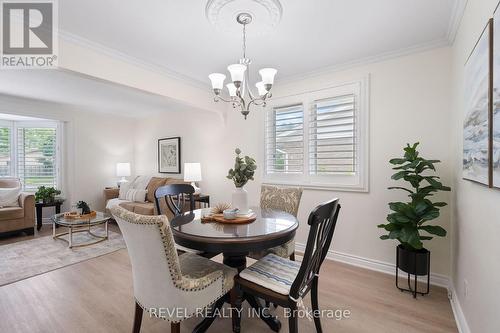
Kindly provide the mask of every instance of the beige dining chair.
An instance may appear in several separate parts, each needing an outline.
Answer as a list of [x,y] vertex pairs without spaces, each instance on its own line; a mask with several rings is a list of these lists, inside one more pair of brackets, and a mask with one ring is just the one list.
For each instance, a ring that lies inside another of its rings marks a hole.
[[207,307],[218,308],[229,298],[229,292],[233,287],[236,270],[227,266],[210,260],[192,253],[185,253],[178,256],[169,222],[165,215],[149,216],[135,214],[119,206],[111,207],[111,212],[119,226],[126,244],[132,267],[135,304],[135,313],[133,331],[139,333],[144,309],[151,315],[171,322],[171,332],[180,332],[180,322],[191,317]]
[[[288,187],[281,187],[269,185],[262,185],[261,188],[260,205],[261,209],[267,209],[284,211],[296,217],[297,217],[298,211],[303,190],[302,188]],[[290,260],[295,260],[295,242],[293,238],[285,244],[258,252],[251,252],[248,256],[251,258],[258,260],[271,253],[286,258],[290,258]]]

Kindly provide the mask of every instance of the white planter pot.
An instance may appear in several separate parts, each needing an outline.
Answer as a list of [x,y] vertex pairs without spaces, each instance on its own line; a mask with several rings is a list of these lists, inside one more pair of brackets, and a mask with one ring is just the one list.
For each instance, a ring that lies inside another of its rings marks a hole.
[[244,214],[248,213],[249,210],[248,205],[248,194],[246,190],[242,187],[238,188],[236,188],[232,195],[232,206],[233,208],[237,208],[240,210],[239,214]]

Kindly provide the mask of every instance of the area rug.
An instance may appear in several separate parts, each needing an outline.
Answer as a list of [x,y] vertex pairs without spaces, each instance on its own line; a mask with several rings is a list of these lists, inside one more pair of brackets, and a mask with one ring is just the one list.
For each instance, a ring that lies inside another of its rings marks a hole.
[[[115,232],[109,231],[109,239],[92,245],[81,247],[68,248],[68,243],[59,239],[53,239],[52,236],[47,236],[25,241],[0,246],[0,286],[8,284],[83,261],[114,252],[126,247],[121,234]],[[73,244],[88,242],[91,236],[86,233],[75,233],[73,236]],[[104,229],[97,228],[92,231],[98,235],[104,235]]]

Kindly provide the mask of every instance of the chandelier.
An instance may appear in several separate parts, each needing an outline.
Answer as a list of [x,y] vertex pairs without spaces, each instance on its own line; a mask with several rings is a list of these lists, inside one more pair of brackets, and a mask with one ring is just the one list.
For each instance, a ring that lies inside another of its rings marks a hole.
[[263,68],[258,71],[262,80],[256,83],[257,93],[253,93],[249,86],[250,82],[249,75],[249,67],[251,60],[246,57],[246,25],[250,24],[252,20],[252,16],[247,13],[241,13],[237,16],[236,21],[243,26],[243,56],[237,64],[230,64],[227,68],[230,73],[232,82],[226,85],[230,98],[229,100],[221,97],[221,93],[224,86],[225,75],[221,73],[213,73],[208,76],[211,81],[212,87],[215,95],[214,100],[216,102],[222,101],[233,104],[233,108],[238,108],[246,119],[252,105],[265,107],[267,98],[272,97],[271,90],[277,70],[273,68]]

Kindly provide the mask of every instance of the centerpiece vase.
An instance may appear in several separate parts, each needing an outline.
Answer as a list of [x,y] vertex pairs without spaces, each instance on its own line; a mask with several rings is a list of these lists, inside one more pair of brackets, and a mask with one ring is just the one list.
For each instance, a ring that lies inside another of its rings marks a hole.
[[232,195],[232,207],[234,208],[238,208],[240,214],[244,214],[248,213],[249,210],[248,205],[248,192],[242,187],[236,187],[235,190]]

